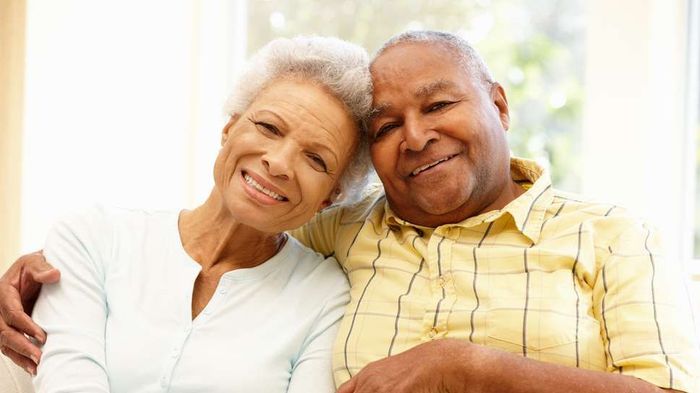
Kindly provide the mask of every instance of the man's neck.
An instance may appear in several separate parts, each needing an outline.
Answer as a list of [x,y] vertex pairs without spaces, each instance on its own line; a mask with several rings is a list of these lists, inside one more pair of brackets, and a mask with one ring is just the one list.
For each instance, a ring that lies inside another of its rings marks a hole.
[[[524,193],[525,189],[509,177],[506,184],[500,187],[489,196],[491,197],[482,198],[489,202],[478,204],[471,202],[480,198],[472,198],[459,208],[447,213],[438,215],[426,215],[423,217],[403,217],[400,211],[394,210],[399,217],[414,224],[426,227],[435,228],[444,225],[454,224],[490,211],[499,210],[505,207]],[[391,198],[387,195],[390,207],[392,205]]]

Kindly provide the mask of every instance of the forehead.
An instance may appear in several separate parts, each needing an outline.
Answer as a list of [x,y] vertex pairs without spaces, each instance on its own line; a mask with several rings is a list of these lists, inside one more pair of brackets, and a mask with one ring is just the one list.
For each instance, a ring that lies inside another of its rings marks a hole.
[[443,79],[456,79],[469,76],[462,64],[458,55],[452,50],[438,43],[426,42],[408,42],[398,44],[386,50],[375,59],[371,67],[372,78],[375,83],[390,83],[399,80],[401,84],[410,81],[414,81],[418,78],[435,78],[439,76]]
[[344,150],[358,138],[358,131],[350,113],[342,102],[316,83],[308,81],[292,80],[283,79],[272,83],[260,92],[250,105],[247,111],[253,115],[266,113],[274,115],[282,123],[277,125],[288,129],[285,131],[294,133],[295,137],[321,143],[328,148],[335,151]]
[[261,91],[249,106],[248,111],[264,109],[271,111],[289,121],[298,121],[319,127],[324,129],[352,127],[353,119],[343,103],[317,84],[309,81],[289,80],[280,80],[272,83]]

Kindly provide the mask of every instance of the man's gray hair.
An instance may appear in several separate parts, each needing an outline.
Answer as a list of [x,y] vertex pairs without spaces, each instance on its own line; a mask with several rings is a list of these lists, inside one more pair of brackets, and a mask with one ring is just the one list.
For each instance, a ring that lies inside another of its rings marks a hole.
[[419,30],[401,33],[389,39],[376,53],[373,58],[372,63],[385,51],[397,45],[404,43],[432,43],[440,45],[454,54],[463,66],[468,70],[469,74],[478,78],[486,87],[494,82],[493,77],[484,60],[469,42],[463,38],[451,33],[428,30]]
[[359,144],[339,181],[341,194],[336,202],[349,203],[358,199],[361,195],[361,189],[365,186],[370,168],[369,148],[365,122],[372,105],[372,84],[369,72],[369,58],[365,49],[349,42],[330,37],[308,36],[310,37],[279,38],[270,42],[253,55],[244,68],[225,106],[225,110],[228,115],[240,114],[244,113],[260,92],[272,83],[281,79],[296,79],[316,83],[343,103],[357,127]]

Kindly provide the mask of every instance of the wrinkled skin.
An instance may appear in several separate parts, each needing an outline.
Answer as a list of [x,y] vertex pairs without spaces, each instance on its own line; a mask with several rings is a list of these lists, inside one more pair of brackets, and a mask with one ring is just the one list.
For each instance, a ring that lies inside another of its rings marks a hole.
[[0,348],[3,354],[31,374],[36,374],[36,368],[40,360],[41,352],[35,342],[42,344],[46,341],[46,333],[29,317],[39,293],[42,285],[58,282],[61,274],[46,261],[40,251],[20,257],[0,279],[0,343]]

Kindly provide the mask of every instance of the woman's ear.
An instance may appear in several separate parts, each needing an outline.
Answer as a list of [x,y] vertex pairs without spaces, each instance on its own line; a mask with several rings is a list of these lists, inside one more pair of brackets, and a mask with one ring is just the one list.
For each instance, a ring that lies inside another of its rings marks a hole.
[[322,201],[317,212],[319,212],[333,204],[333,202],[337,200],[340,196],[341,195],[341,191],[340,187],[337,187],[333,189],[333,190],[326,200]]
[[230,130],[240,117],[241,116],[237,114],[233,114],[230,118],[226,125],[224,127],[222,131],[221,143],[222,147],[226,142],[228,139]]

